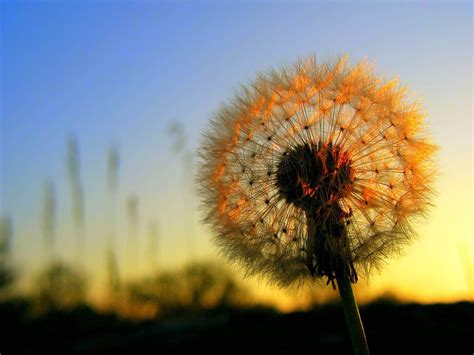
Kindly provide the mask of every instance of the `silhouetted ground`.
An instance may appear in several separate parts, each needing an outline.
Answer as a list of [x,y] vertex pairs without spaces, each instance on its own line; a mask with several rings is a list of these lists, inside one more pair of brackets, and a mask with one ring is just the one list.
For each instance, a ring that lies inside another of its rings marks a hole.
[[[112,315],[103,315],[86,306],[79,307],[69,312],[51,312],[40,318],[31,318],[29,302],[19,300],[0,305],[0,319],[2,324],[0,354],[43,354],[59,353],[63,354],[94,353],[115,354],[119,353],[142,354],[159,354],[204,351],[214,353],[253,352],[258,349],[264,350],[264,354],[280,353],[297,354],[351,354],[351,348],[343,312],[339,305],[326,305],[307,312],[281,314],[269,309],[238,310],[234,309],[217,309],[196,314],[188,314],[161,321],[136,322],[120,319]],[[366,306],[361,309],[372,354],[472,354],[474,350],[474,303],[437,304],[431,305],[407,304],[380,301]]]

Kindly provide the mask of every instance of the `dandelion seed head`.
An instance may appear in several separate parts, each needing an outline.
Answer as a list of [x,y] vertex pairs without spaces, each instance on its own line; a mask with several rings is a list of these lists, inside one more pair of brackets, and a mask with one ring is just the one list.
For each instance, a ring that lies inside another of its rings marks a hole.
[[432,185],[435,168],[433,157],[436,147],[431,141],[424,124],[424,115],[418,102],[410,102],[407,91],[395,81],[384,81],[374,75],[372,67],[365,60],[351,67],[345,57],[319,64],[315,58],[302,59],[293,66],[260,74],[254,82],[244,87],[239,95],[221,107],[212,120],[199,151],[201,158],[198,177],[206,222],[212,227],[214,240],[229,259],[242,266],[251,275],[259,275],[282,286],[300,284],[306,280],[326,278],[332,282],[337,272],[346,272],[354,283],[358,272],[369,273],[372,268],[380,266],[391,254],[399,252],[415,235],[412,225],[417,218],[425,215],[433,192]]

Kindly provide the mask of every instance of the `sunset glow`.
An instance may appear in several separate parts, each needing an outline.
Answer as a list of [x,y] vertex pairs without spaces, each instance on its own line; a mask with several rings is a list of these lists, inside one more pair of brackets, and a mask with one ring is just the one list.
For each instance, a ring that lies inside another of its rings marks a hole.
[[[388,4],[360,3],[341,6],[336,3],[282,3],[238,2],[231,4],[210,2],[119,2],[48,2],[34,3],[7,1],[1,3],[2,61],[0,164],[1,177],[0,212],[13,222],[12,258],[20,276],[19,289],[29,292],[38,272],[51,255],[81,267],[90,278],[90,298],[98,304],[108,297],[106,289],[106,252],[114,249],[118,272],[124,280],[182,266],[191,260],[213,260],[226,267],[225,258],[217,258],[218,250],[210,242],[211,233],[201,221],[195,181],[196,151],[210,117],[245,84],[270,67],[279,68],[304,57],[331,58],[349,53],[350,74],[344,75],[346,83],[337,96],[325,99],[310,116],[285,132],[285,139],[294,139],[305,126],[316,125],[336,107],[347,107],[360,88],[372,79],[365,71],[371,67],[385,84],[368,95],[374,101],[392,98],[391,108],[398,106],[400,96],[406,95],[412,104],[402,117],[392,116],[392,125],[380,139],[378,127],[353,139],[358,149],[376,139],[390,140],[396,135],[413,146],[411,163],[397,173],[410,181],[410,191],[420,191],[426,179],[433,180],[436,192],[426,219],[415,220],[417,237],[379,269],[373,268],[370,280],[362,278],[355,289],[363,303],[382,296],[424,303],[474,300],[474,264],[472,114],[472,3],[412,3]],[[230,128],[209,160],[216,162],[208,180],[218,185],[221,193],[215,199],[216,213],[230,225],[242,219],[252,202],[252,196],[243,194],[233,200],[226,199],[248,180],[226,181],[227,155],[241,141],[254,139],[260,133],[247,125],[257,114],[264,124],[269,122],[272,112],[283,105],[294,115],[333,80],[337,70],[328,70],[313,83],[303,71],[291,78],[291,89],[281,83],[242,110],[239,122]],[[399,199],[402,178],[380,179],[381,171],[400,167],[371,165],[355,167],[351,174],[363,174],[369,181],[354,196],[351,207],[381,203],[380,192],[399,200],[401,214],[413,210],[420,195]],[[241,271],[230,268],[258,299],[287,311],[310,307],[305,291],[293,295],[274,286],[268,286],[253,279],[245,279]],[[350,138],[360,125],[374,119],[367,97],[358,102],[357,121],[347,121],[342,114],[338,119],[333,137]],[[305,196],[314,196],[319,188],[298,175],[298,185]],[[432,140],[439,148],[436,156],[437,174],[423,167],[435,149]],[[424,121],[429,127],[427,140],[410,139],[425,128]],[[358,157],[350,154],[338,156],[337,165]],[[313,298],[323,300],[331,297],[331,291],[323,290]],[[113,145],[120,156],[112,159],[107,155]],[[116,167],[117,183],[107,174]],[[78,161],[74,164],[74,138],[77,144]],[[170,129],[171,122],[179,122],[181,129]],[[272,216],[271,226],[278,225],[278,216]],[[52,228],[55,242],[46,241]],[[267,143],[266,148],[276,152],[275,144]],[[383,214],[373,224],[386,222]]]

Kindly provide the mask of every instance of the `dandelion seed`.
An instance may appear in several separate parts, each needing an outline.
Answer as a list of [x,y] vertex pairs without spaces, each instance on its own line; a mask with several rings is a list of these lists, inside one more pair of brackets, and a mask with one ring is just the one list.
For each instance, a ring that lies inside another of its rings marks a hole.
[[[251,275],[259,275],[282,286],[300,284],[306,280],[323,279],[333,285],[337,280],[341,293],[352,291],[349,282],[356,283],[360,273],[367,274],[388,256],[399,251],[414,235],[412,224],[416,218],[425,214],[433,191],[431,186],[434,172],[433,154],[436,149],[422,125],[424,116],[418,104],[407,101],[404,89],[394,80],[386,82],[376,78],[370,65],[363,61],[354,66],[349,65],[346,58],[320,64],[312,57],[280,71],[273,70],[261,75],[233,101],[220,109],[215,116],[200,148],[201,163],[199,171],[200,192],[204,202],[205,220],[213,229],[215,241],[232,262],[239,264]],[[232,207],[241,197],[248,201],[239,207],[239,214],[234,213]],[[252,132],[252,140],[248,141],[246,132]]]

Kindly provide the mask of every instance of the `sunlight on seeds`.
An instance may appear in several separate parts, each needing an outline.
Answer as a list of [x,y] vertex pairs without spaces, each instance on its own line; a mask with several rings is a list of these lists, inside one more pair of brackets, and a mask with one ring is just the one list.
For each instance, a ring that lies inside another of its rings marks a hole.
[[338,268],[343,268],[353,282],[357,281],[359,272],[366,275],[393,253],[397,253],[414,235],[412,224],[414,219],[425,214],[430,204],[435,166],[432,158],[436,149],[423,124],[424,115],[418,102],[407,99],[407,90],[394,80],[384,81],[375,77],[372,67],[365,61],[350,66],[346,57],[322,63],[312,57],[300,61],[293,66],[260,74],[252,84],[244,87],[240,95],[216,113],[200,149],[201,160],[199,172],[200,189],[206,220],[212,227],[215,241],[232,262],[239,264],[251,275],[258,275],[282,286],[299,285],[306,281],[325,277],[333,283]]

